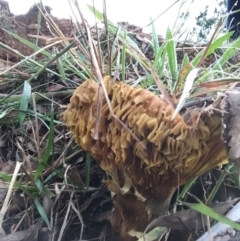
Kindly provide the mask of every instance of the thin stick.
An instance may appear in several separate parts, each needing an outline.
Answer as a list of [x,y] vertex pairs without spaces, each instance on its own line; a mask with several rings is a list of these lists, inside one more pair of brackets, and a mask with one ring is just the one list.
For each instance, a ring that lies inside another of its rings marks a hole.
[[209,41],[205,50],[202,56],[200,61],[196,67],[201,66],[202,63],[205,58],[206,58],[207,54],[208,51],[217,33],[217,32],[222,24],[223,21],[221,17],[214,32],[212,36],[211,37],[210,41]]
[[3,221],[4,217],[9,205],[9,200],[10,200],[13,188],[22,163],[17,161],[16,164],[14,172],[9,186],[7,194],[2,206],[0,213],[0,233],[5,233],[3,229],[2,228]]
[[90,52],[92,57],[93,65],[95,68],[96,73],[98,80],[99,80],[103,90],[106,100],[108,106],[111,114],[123,127],[124,128],[132,135],[134,139],[138,141],[142,146],[144,149],[148,149],[146,147],[133,132],[129,129],[127,125],[118,118],[114,113],[111,106],[110,100],[109,100],[107,91],[105,87],[102,75],[100,70],[94,53],[94,49],[92,43],[91,33],[90,32],[89,27],[86,28],[89,40],[89,42]]

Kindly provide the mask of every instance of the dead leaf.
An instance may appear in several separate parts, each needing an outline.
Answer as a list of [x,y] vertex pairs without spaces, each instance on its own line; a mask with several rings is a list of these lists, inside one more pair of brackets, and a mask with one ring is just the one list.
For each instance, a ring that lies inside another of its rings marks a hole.
[[[206,224],[202,222],[202,214],[196,211],[189,209],[187,210],[183,210],[167,216],[162,216],[152,221],[148,226],[145,232],[146,232],[151,229],[158,226],[172,228],[170,229],[177,230],[187,230],[196,231],[202,229]],[[224,214],[231,206],[239,200],[239,198],[238,198],[231,201],[211,204],[207,205],[210,207],[220,214]]]
[[49,86],[46,88],[47,93],[48,92],[55,92],[60,90],[64,88],[64,86],[59,84],[54,84]]
[[6,235],[4,234],[0,234],[0,240],[3,241],[23,241],[21,240],[28,241],[33,241],[37,239],[31,238],[30,239],[28,238],[33,236],[32,235],[38,234],[36,229],[40,230],[39,229],[42,223],[41,219],[40,221],[36,222],[38,223],[34,225],[32,225],[26,230],[20,231]]

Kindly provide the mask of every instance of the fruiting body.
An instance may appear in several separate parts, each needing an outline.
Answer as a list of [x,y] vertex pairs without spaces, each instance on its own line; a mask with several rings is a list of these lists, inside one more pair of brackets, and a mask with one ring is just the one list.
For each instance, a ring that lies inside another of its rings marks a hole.
[[[114,228],[124,240],[136,240],[131,231],[143,232],[147,225],[151,220],[168,211],[169,203],[173,193],[178,187],[195,177],[218,165],[226,159],[226,153],[221,137],[221,113],[210,110],[194,110],[183,117],[179,114],[173,121],[171,118],[174,112],[173,108],[152,93],[141,88],[133,88],[121,82],[113,82],[111,77],[107,76],[104,81],[113,112],[132,132],[123,127],[111,114],[104,95],[102,95],[102,105],[98,106],[100,85],[90,79],[79,86],[73,94],[69,105],[64,114],[64,121],[71,131],[76,142],[95,159],[100,162],[101,167],[112,178],[107,182],[110,191],[115,192],[115,205],[111,221]],[[97,123],[98,129],[99,139],[93,138]],[[96,114],[100,107],[100,116],[96,124]],[[132,133],[139,139],[141,143],[135,139]]]

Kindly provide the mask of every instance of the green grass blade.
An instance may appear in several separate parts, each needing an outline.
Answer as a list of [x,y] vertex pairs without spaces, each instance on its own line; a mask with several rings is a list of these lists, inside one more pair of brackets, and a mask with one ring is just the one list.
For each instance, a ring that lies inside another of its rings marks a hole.
[[61,60],[61,58],[59,58],[56,60],[56,64],[58,69],[61,76],[61,79],[64,80],[66,79],[66,75],[64,69],[63,64]]
[[[159,70],[158,74],[159,72],[159,76],[160,80],[162,78],[164,74],[165,60],[167,55],[167,51],[166,48],[165,48],[161,57],[162,57],[161,60],[160,67],[159,65]],[[171,79],[169,82],[168,80],[168,85],[169,89],[171,89],[172,83]]]
[[144,235],[146,236],[144,238],[142,237],[137,240],[138,241],[145,241],[145,240],[149,241],[160,240],[159,237],[162,237],[162,235],[166,234],[168,230],[167,228],[163,227],[155,227],[155,228],[151,230],[151,231]]
[[35,198],[34,201],[36,207],[40,215],[45,222],[50,229],[50,224],[47,216],[42,205],[41,204],[39,200],[39,198]]
[[41,179],[35,179],[35,183],[38,189],[40,194],[42,193],[42,188],[43,186],[41,181],[39,180]]
[[231,171],[233,174],[232,173],[234,184],[235,182],[236,187],[240,188],[239,177],[238,169],[237,169],[236,165],[233,165],[231,169]]
[[51,191],[47,189],[41,181],[40,179],[36,179],[35,182],[35,183],[37,187],[39,192],[38,193],[44,196],[49,198],[55,195],[51,192]]
[[[22,185],[17,181],[15,181],[14,186],[14,187],[18,189],[22,189],[28,196],[29,194],[29,197],[33,197],[34,199],[34,195],[38,194],[37,193],[35,187],[30,186],[26,186]],[[0,179],[6,180],[5,181],[10,183],[12,178],[12,175],[3,173],[0,172]]]
[[[209,48],[207,52],[206,57],[213,53],[214,53],[214,52],[217,48],[221,47],[224,42],[227,41],[232,34],[231,33],[227,33],[222,36],[218,38],[214,41],[212,43]],[[198,63],[199,63],[204,52],[204,48],[191,62],[191,64],[195,67],[196,67]]]
[[[30,58],[25,56],[17,51],[11,48],[7,45],[6,45],[1,42],[0,43],[0,47],[1,47],[21,57],[24,60],[22,60],[17,64],[25,62],[34,64],[35,65],[39,67],[43,67],[43,65],[36,61]],[[48,71],[53,74],[60,77],[60,75],[56,72],[52,71],[51,69],[47,68]],[[12,94],[16,92],[17,90],[15,89],[12,93]],[[1,72],[0,72],[1,74],[3,73]]]
[[20,102],[20,106],[19,119],[20,126],[22,126],[24,120],[26,115],[26,112],[28,108],[29,103],[31,96],[31,85],[27,82],[29,81],[25,81],[24,83],[23,92]]
[[212,218],[227,225],[228,225],[237,230],[240,231],[240,224],[237,224],[239,223],[233,221],[226,217],[216,212],[211,208],[202,203],[190,203],[182,202],[182,204],[196,211]]
[[72,42],[63,49],[56,55],[53,57],[46,63],[39,70],[28,79],[29,83],[31,81],[38,76],[52,64],[60,57],[67,52],[74,46],[74,42]]
[[238,38],[237,40],[232,43],[232,45],[227,48],[221,56],[220,58],[211,69],[212,71],[221,69],[226,62],[236,53],[236,49],[239,49],[240,47],[240,39]]
[[193,84],[195,80],[199,74],[200,69],[198,68],[196,68],[192,70],[191,71],[188,75],[184,84],[184,88],[182,94],[180,98],[177,106],[175,110],[173,115],[172,116],[172,121],[176,116],[181,110],[183,106],[190,94],[190,92],[192,88]]
[[6,116],[13,110],[14,110],[14,108],[10,108],[12,107],[8,108],[4,110],[1,112],[0,113],[0,119],[4,118]]
[[[103,22],[103,20],[104,18],[102,13],[93,7],[89,5],[88,6],[89,10],[94,14],[99,21]],[[117,32],[118,28],[118,27],[108,20],[108,27],[110,32],[114,34]],[[140,52],[141,52],[141,51],[137,44],[127,35],[126,38],[127,42],[131,44],[133,46]],[[124,32],[123,30],[119,32],[119,35],[123,40],[124,36]]]
[[177,57],[176,52],[176,44],[173,38],[173,36],[170,29],[168,27],[167,32],[166,38],[167,40],[167,44],[166,49],[168,57],[168,63],[172,79],[171,90],[172,90],[175,83],[177,81],[178,75]]
[[167,43],[163,43],[161,47],[158,50],[155,56],[154,63],[153,62],[153,67],[155,70],[156,72],[160,65],[161,67],[165,61],[164,57],[163,59],[164,53],[163,55],[165,48],[166,50],[166,47]]
[[41,175],[43,170],[47,163],[49,159],[50,154],[53,147],[54,141],[54,115],[53,106],[52,104],[50,119],[50,124],[48,140],[47,148],[46,149],[42,159],[36,171],[34,178],[35,180],[39,178]]
[[[33,49],[36,51],[40,50],[41,48],[39,47],[35,44],[31,42],[26,39],[23,38],[12,32],[5,29],[2,29],[6,32],[11,36],[20,41],[20,42]],[[42,49],[41,53],[46,56],[50,58],[51,56],[51,54],[46,51],[47,50]]]
[[182,70],[188,63],[189,65],[189,58],[187,54],[185,53],[182,61],[181,68]]
[[191,65],[189,63],[189,58],[187,54],[184,54],[184,57],[182,61],[181,68],[179,72],[178,78],[173,88],[173,92],[179,91],[178,90],[182,87],[187,76],[190,72],[192,69]]
[[[122,53],[121,58],[122,56],[121,60],[122,74],[122,81],[125,82],[126,66],[126,46],[123,42],[122,51]],[[124,31],[124,40],[126,40],[126,35],[127,37],[126,31]]]
[[[7,174],[3,173],[0,172],[0,179],[2,179],[10,183],[12,178],[12,175]],[[14,186],[15,187],[20,188],[21,186],[19,182],[15,181]]]
[[226,175],[226,174],[230,172],[232,167],[232,164],[228,164],[225,168],[224,172],[221,173],[221,175],[214,186],[212,190],[205,203],[208,204],[212,202],[217,193],[219,189],[221,184],[224,182]]
[[206,204],[211,203],[216,195],[216,194],[218,191],[220,187],[220,186],[223,182],[226,176],[226,173],[224,172],[222,172],[220,177],[214,186],[213,189],[208,197],[206,201]]
[[[40,11],[38,12],[37,25],[37,35],[39,36],[40,35],[41,23],[42,19],[42,15]],[[36,46],[38,46],[39,39],[37,37],[36,40]]]
[[154,54],[156,57],[159,50],[160,46],[159,48],[158,36],[155,28],[154,22],[152,20],[152,19],[149,20],[153,23],[151,25],[152,29],[152,36],[153,48]]
[[186,183],[183,188],[181,192],[178,196],[178,200],[181,200],[183,197],[184,199],[184,197],[186,193],[191,187],[195,182],[197,178],[198,177],[195,178],[192,180]]
[[[166,42],[161,45],[161,46],[158,50],[153,63],[153,69],[158,73],[160,80],[163,76],[164,72],[164,67],[167,51],[166,53],[166,48],[167,42]],[[169,86],[168,85],[169,89],[171,86],[168,82]]]

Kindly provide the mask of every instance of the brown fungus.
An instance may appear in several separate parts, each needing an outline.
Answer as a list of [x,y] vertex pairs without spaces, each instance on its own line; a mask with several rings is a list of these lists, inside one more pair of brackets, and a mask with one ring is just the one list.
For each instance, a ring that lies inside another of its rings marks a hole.
[[145,89],[131,87],[119,81],[113,82],[111,76],[105,76],[104,81],[113,112],[131,130],[141,143],[112,116],[104,96],[100,111],[98,131],[99,137],[96,141],[93,137],[96,124],[96,116],[98,105],[99,84],[90,78],[75,90],[68,107],[64,114],[64,121],[71,131],[78,145],[91,154],[93,158],[100,162],[101,167],[111,178],[107,183],[110,191],[114,192],[115,204],[111,218],[111,222],[115,230],[119,233],[123,240],[136,240],[132,232],[143,232],[146,227],[151,220],[167,212],[173,192],[180,186],[193,178],[222,163],[227,157],[224,145],[221,139],[221,113],[206,109],[192,111],[187,121],[181,115],[177,115],[175,119],[170,120],[175,110],[161,99]]

